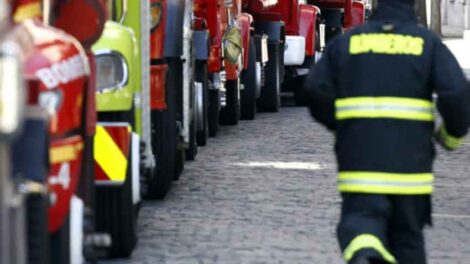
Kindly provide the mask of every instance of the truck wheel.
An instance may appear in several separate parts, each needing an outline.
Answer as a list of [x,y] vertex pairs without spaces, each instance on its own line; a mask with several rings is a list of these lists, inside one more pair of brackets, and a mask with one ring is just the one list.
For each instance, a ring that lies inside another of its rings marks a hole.
[[[96,186],[96,230],[101,233],[108,233],[111,237],[111,246],[108,250],[107,257],[112,258],[126,258],[130,256],[137,242],[136,227],[136,219],[135,208],[133,203],[132,184],[132,166],[127,166],[126,180],[122,186]],[[128,160],[132,160],[132,151],[130,154]]]
[[248,69],[243,71],[241,77],[241,81],[245,88],[241,92],[241,118],[245,120],[252,120],[255,118],[256,110],[256,98],[257,100],[256,92],[259,88],[260,83],[257,81],[256,52],[256,48],[254,38],[250,37],[250,41],[248,55]]
[[[288,80],[289,81],[284,81],[283,85],[287,86],[289,90],[293,91],[294,95],[294,100],[297,106],[307,106],[308,102],[306,98],[308,98],[308,94],[305,90],[305,83],[306,77],[309,75],[300,75],[302,76],[297,76]],[[315,56],[306,56],[305,61],[301,68],[303,68],[311,70],[315,63]]]
[[[175,74],[169,73],[166,84],[166,95],[167,109],[162,111],[152,111],[151,115],[152,123],[152,148],[155,158],[156,168],[148,182],[148,193],[146,198],[155,199],[164,199],[169,190],[172,182],[175,176],[176,162],[177,137],[176,124],[176,93],[175,88],[176,78]],[[169,71],[173,70],[170,65]]]
[[197,144],[199,146],[206,146],[209,135],[208,120],[208,76],[207,65],[205,61],[196,61],[196,81],[202,83],[202,91],[197,90],[197,112],[199,116],[197,134],[196,132]]
[[152,111],[152,127],[153,125],[152,134],[152,148],[155,156],[156,166],[148,185],[148,194],[146,198],[155,199],[163,199],[168,192],[175,174],[176,164],[176,127],[175,114],[173,106],[169,106],[173,103],[168,103],[168,109],[164,111]]
[[52,264],[71,264],[70,253],[70,224],[70,215],[65,220],[61,228],[55,233],[51,234],[50,239],[51,246],[50,247],[50,259]]
[[304,89],[304,86],[305,76],[300,76],[296,77],[292,80],[290,80],[289,84],[294,86],[293,87],[294,95],[294,100],[297,106],[307,106],[307,95]]
[[27,204],[26,214],[27,232],[27,241],[28,263],[49,264],[49,243],[47,243],[49,235],[47,231],[48,220],[47,217],[47,211],[48,203],[45,196],[41,194],[32,194],[27,197],[26,205]]
[[189,145],[187,149],[186,150],[186,160],[190,161],[194,161],[197,155],[198,151],[196,133],[195,114],[194,114],[192,119],[191,122],[189,130]]
[[266,65],[265,74],[265,84],[261,91],[261,95],[258,101],[258,107],[259,111],[264,112],[275,112],[279,111],[280,105],[280,87],[281,83],[280,76],[281,75],[280,68],[281,67],[280,63],[281,61],[280,46],[277,42],[276,44],[268,44],[268,53],[269,59]]
[[235,80],[227,80],[225,84],[226,92],[226,106],[221,109],[220,114],[219,121],[221,125],[237,125],[240,118],[240,109],[239,86],[239,79]]
[[[220,97],[220,93],[218,89],[209,89],[208,92],[208,121],[209,137],[216,137],[219,129],[219,123]],[[209,87],[212,85],[211,81],[210,83],[209,81]]]
[[176,154],[175,169],[174,180],[177,181],[179,180],[182,173],[184,169],[186,159],[185,150],[183,149],[178,149],[176,150]]

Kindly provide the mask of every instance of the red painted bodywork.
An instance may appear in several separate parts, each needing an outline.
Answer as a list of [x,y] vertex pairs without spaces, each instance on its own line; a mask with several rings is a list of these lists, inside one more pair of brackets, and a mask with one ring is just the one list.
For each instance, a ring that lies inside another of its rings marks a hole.
[[150,101],[152,110],[163,110],[167,109],[166,98],[166,74],[169,66],[163,62],[164,54],[165,33],[167,17],[167,5],[166,0],[151,0],[151,6],[160,8],[161,14],[160,22],[156,25],[152,25],[150,40],[150,48],[151,46],[150,54],[152,63],[150,75],[151,87],[150,91],[151,95]]
[[270,7],[271,7],[277,4],[278,2],[278,0],[242,0],[243,11],[244,10],[248,10],[251,12],[255,13],[259,13]]
[[[89,67],[85,52],[77,41],[66,34],[62,31],[47,27],[37,20],[29,20],[22,23],[31,36],[35,47],[34,51],[27,60],[24,69],[26,76],[33,78],[38,78],[41,82],[39,86],[39,92],[55,91],[61,93],[61,101],[59,109],[51,114],[49,130],[53,138],[65,136],[82,128],[82,114],[84,97],[88,81]],[[81,65],[75,67],[80,67],[84,74],[67,78],[66,76],[71,74],[70,71],[77,70],[66,65],[70,65],[70,60],[80,57]]]
[[349,24],[345,25],[345,30],[349,30],[357,26],[363,25],[365,22],[365,6],[364,2],[354,1],[352,10],[351,19],[349,22]]
[[65,31],[79,40],[82,45],[85,49],[90,49],[93,44],[98,40],[104,28],[104,24],[106,20],[105,5],[105,0],[69,0],[67,1],[59,1],[54,5],[53,12],[53,16],[51,19],[51,24]]
[[243,48],[243,60],[244,66],[243,64],[243,69],[248,69],[248,65],[249,59],[248,60],[249,53],[249,49],[250,45],[249,40],[250,42],[251,25],[253,18],[250,14],[244,13],[240,13],[238,17],[239,27],[240,25],[242,38]]
[[[151,85],[151,110],[163,110],[167,109],[166,96],[166,74],[168,69],[168,65],[164,64],[157,65],[151,65],[150,83]],[[167,87],[171,89],[173,87]]]
[[50,170],[47,178],[48,188],[53,200],[48,209],[48,228],[49,232],[54,233],[60,229],[69,213],[70,209],[70,201],[76,190],[79,182],[82,163],[83,149],[83,143],[82,136],[75,136],[54,140],[50,143],[50,149],[65,147],[72,147],[76,152],[76,157],[72,159],[50,164]]
[[159,6],[161,9],[161,17],[160,21],[158,25],[152,25],[151,33],[150,42],[151,49],[150,54],[152,60],[158,60],[164,58],[164,44],[167,14],[167,7],[166,0],[151,0],[151,6]]
[[208,63],[208,71],[211,73],[221,72],[222,68],[222,24],[218,0],[194,0],[194,15],[198,22],[199,21],[197,30],[209,29],[210,43]]
[[364,24],[365,20],[365,7],[364,3],[358,1],[348,0],[317,0],[318,4],[317,3],[318,7],[323,8],[335,8],[344,10],[344,25],[345,30],[349,30],[353,27]]
[[89,61],[91,75],[89,81],[84,104],[85,110],[84,114],[85,122],[85,134],[90,137],[94,135],[97,120],[96,111],[95,93],[96,89],[96,81],[95,58],[93,52],[91,52],[91,47],[100,37],[104,29],[104,25],[107,17],[105,0],[69,0],[67,1],[55,1],[53,7],[53,14],[50,19],[52,25],[65,31],[77,39],[86,50]]
[[[114,126],[109,126],[103,125],[103,127],[116,145],[122,152],[125,157],[129,158],[131,138],[132,135],[127,125],[118,126],[112,125]],[[95,160],[95,171],[96,181],[104,182],[108,182],[113,181],[104,171]],[[130,164],[128,161],[128,167]]]
[[300,5],[300,18],[299,35],[304,37],[306,41],[306,56],[315,56],[315,42],[316,34],[315,36],[316,26],[316,20],[318,11],[317,8],[311,5]]
[[248,64],[248,53],[251,25],[253,19],[250,14],[241,12],[242,8],[242,4],[241,0],[233,0],[233,4],[231,8],[225,7],[223,0],[194,0],[194,13],[196,20],[196,29],[200,30],[205,29],[209,29],[210,43],[208,63],[208,69],[210,73],[220,72],[225,68],[227,80],[236,80],[239,76],[241,69],[238,69],[238,65],[232,64],[222,59],[222,37],[228,26],[228,13],[230,12],[232,17],[236,19],[235,23],[239,26],[242,35],[243,53],[243,59],[244,63],[243,68],[247,68]]
[[[271,4],[270,1],[263,1],[267,3],[265,3],[262,10],[256,9],[251,9],[250,0],[245,0],[244,3],[245,3],[244,7],[249,8],[245,10],[255,16],[255,20],[266,21],[281,21],[281,20],[285,23],[286,35],[299,35],[300,19],[300,9],[298,8],[299,4],[299,0],[278,0],[276,4]],[[256,0],[255,2],[260,2],[260,0]]]
[[[83,121],[82,116],[89,71],[85,53],[77,41],[67,35],[62,31],[49,27],[44,26],[39,20],[31,19],[22,23],[30,35],[34,45],[34,51],[27,59],[24,68],[25,75],[31,79],[38,79],[40,83],[36,82],[31,88],[39,92],[39,96],[46,92],[54,92],[60,94],[61,100],[58,108],[50,113],[50,120],[49,131],[51,139],[50,147],[51,151],[57,147],[69,146],[74,149],[79,145],[83,146],[83,139],[81,132]],[[51,169],[47,178],[49,189],[57,202],[51,204],[49,208],[49,231],[54,232],[59,230],[68,214],[70,207],[70,199],[75,192],[80,177],[82,154],[81,150],[73,159],[57,163],[51,163]],[[60,168],[67,163],[71,170],[67,172],[70,179],[70,184],[66,186],[54,184],[54,180]],[[78,70],[83,72],[79,74],[71,75],[70,71]],[[70,61],[74,60],[73,67]]]

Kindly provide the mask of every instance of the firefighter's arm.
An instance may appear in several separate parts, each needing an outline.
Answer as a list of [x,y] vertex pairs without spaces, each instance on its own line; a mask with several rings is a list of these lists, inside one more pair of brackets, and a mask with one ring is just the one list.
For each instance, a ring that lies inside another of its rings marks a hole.
[[320,61],[312,66],[305,82],[305,86],[304,88],[308,97],[308,107],[313,118],[324,125],[330,130],[336,130],[335,111],[335,95],[336,91],[334,70],[332,65],[334,62],[331,53],[332,47],[329,47]]
[[433,55],[432,83],[438,96],[437,107],[443,119],[443,123],[438,130],[436,134],[437,141],[445,148],[449,150],[456,150],[461,144],[465,136],[468,132],[470,124],[470,85],[466,79],[455,57],[445,45],[439,41]]

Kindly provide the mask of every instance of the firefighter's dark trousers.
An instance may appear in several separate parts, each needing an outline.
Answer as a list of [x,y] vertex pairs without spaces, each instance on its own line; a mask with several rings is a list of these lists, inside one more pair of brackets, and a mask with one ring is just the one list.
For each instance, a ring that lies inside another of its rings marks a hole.
[[345,260],[350,264],[363,263],[388,263],[411,264],[426,264],[423,229],[426,224],[431,224],[431,203],[429,195],[404,196],[392,195],[360,194],[342,193],[343,201],[340,222],[337,231],[339,243]]

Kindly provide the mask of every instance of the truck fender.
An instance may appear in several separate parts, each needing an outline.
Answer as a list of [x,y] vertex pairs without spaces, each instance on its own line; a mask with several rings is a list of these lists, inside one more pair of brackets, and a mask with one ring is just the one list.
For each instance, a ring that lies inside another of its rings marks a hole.
[[306,43],[305,56],[315,56],[315,49],[316,35],[315,33],[316,29],[316,25],[318,10],[315,6],[309,5],[300,5],[300,21],[299,34],[305,38]]
[[251,24],[253,20],[253,17],[249,14],[245,13],[241,13],[238,18],[239,23],[241,30],[242,39],[243,53],[243,69],[248,69],[248,58],[249,52],[250,42]]
[[345,24],[345,29],[348,30],[352,29],[354,27],[362,25],[365,23],[365,4],[361,2],[357,1],[354,1],[352,5],[352,9],[350,19],[346,25]]

